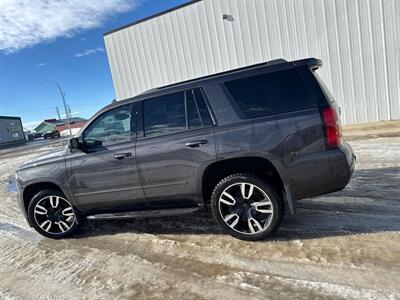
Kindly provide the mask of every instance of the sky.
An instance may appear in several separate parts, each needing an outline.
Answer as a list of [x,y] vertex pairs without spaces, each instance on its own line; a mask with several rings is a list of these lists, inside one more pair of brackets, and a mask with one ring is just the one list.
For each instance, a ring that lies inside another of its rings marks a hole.
[[89,118],[102,107],[108,104],[116,97],[104,44],[103,33],[181,4],[188,0],[106,0],[102,1],[82,0],[0,0],[0,116],[21,116],[24,128],[32,129],[43,120],[57,117],[56,106],[60,110],[61,118],[65,116],[60,93],[52,80],[57,81],[61,86],[73,116]]

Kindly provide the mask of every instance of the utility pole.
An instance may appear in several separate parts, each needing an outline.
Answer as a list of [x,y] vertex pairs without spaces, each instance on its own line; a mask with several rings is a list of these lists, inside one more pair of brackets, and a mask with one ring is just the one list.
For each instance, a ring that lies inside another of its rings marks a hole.
[[72,118],[71,114],[71,110],[70,105],[67,105],[68,112],[70,120]]
[[56,107],[56,109],[59,121],[61,119],[58,107]]
[[[67,109],[67,105],[65,99],[65,95],[60,86],[56,81],[52,80],[50,81],[52,82],[56,85],[60,92],[63,103],[66,116],[68,129],[69,129],[70,137],[72,136],[72,133],[70,125],[69,115]],[[47,81],[49,80],[45,79],[46,82],[49,82]]]

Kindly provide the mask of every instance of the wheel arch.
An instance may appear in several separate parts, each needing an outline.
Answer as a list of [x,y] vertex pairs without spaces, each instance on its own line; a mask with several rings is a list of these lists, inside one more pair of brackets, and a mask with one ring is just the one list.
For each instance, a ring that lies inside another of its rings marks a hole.
[[38,182],[32,183],[28,185],[23,189],[22,194],[23,203],[25,212],[27,212],[29,204],[33,196],[35,196],[38,192],[42,190],[49,189],[59,191],[63,193],[65,196],[65,193],[59,185],[53,182],[49,181],[45,181],[41,182]]
[[217,161],[206,167],[202,175],[201,188],[203,200],[205,205],[208,206],[213,190],[217,183],[225,177],[235,173],[250,173],[268,181],[271,186],[276,190],[280,197],[283,197],[284,189],[284,183],[277,169],[271,161],[265,158],[256,156],[247,156],[245,157],[231,158]]

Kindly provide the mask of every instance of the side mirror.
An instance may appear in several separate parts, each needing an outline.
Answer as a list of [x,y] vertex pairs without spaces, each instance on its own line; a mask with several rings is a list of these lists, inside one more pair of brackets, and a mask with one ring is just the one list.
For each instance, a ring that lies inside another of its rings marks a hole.
[[69,140],[69,148],[72,150],[77,149],[81,149],[81,147],[80,142],[78,137],[74,137]]

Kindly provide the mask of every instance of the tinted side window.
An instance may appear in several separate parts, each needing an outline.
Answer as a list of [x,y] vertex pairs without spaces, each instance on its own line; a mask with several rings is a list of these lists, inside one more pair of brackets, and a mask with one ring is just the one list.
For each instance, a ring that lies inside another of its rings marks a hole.
[[252,118],[311,108],[316,106],[305,84],[295,70],[285,70],[282,71],[248,77],[226,82],[225,85],[232,96],[244,118]]
[[184,103],[184,92],[181,92],[173,94],[145,100],[143,104],[144,126],[144,130],[145,136],[151,136],[181,131],[186,130],[185,104]]
[[213,123],[203,95],[200,89],[196,87],[196,89],[186,91],[187,111],[188,119],[188,123],[189,129],[201,128],[203,127],[212,125]]
[[131,140],[131,105],[129,104],[111,110],[98,117],[84,132],[84,142],[87,147],[98,147],[107,146]]

